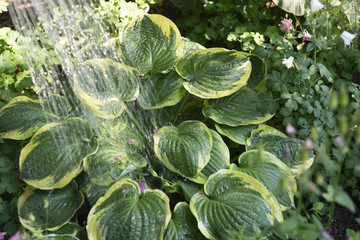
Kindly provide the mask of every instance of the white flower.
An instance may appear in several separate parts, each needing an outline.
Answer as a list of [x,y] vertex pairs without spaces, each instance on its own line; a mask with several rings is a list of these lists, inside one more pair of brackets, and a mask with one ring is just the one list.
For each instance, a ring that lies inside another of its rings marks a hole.
[[294,67],[293,60],[294,62],[294,57],[290,56],[292,57],[287,58],[289,59],[283,58],[282,64],[283,63],[289,70],[289,68]]
[[319,10],[322,9],[325,5],[320,2],[319,0],[311,0],[311,12],[314,12]]
[[345,47],[350,45],[352,40],[356,37],[356,34],[353,34],[349,32],[345,31],[341,34],[341,37],[344,41]]

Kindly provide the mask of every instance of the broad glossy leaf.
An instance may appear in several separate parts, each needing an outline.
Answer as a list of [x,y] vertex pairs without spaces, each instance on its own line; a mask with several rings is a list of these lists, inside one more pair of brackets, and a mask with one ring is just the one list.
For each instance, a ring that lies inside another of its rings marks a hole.
[[300,160],[300,152],[303,150],[308,151],[304,149],[305,141],[299,139],[286,137],[284,134],[277,134],[278,131],[273,134],[265,134],[260,130],[255,129],[248,141],[247,150],[254,149],[261,147],[262,149],[267,151],[273,154],[287,165],[291,170],[295,174],[300,174],[310,168],[313,162],[314,158],[313,152],[309,153],[308,157],[305,161]]
[[110,59],[94,59],[86,61],[78,67],[78,77],[74,83],[74,91],[79,100],[87,106],[92,113],[101,118],[110,119],[120,116],[123,111],[125,106],[123,101],[128,101],[135,100],[139,93],[139,84],[136,76],[131,69],[123,64],[114,61]]
[[280,222],[283,220],[279,205],[275,197],[258,181],[254,178],[241,172],[230,170],[222,170],[210,176],[204,187],[206,194],[197,194],[193,196],[190,202],[190,210],[195,216],[198,222],[198,226],[203,235],[209,239],[231,239],[232,234],[238,231],[245,226],[246,227],[244,235],[251,236],[254,234],[254,226],[261,230],[265,230],[273,225],[276,220]]
[[237,143],[242,145],[246,145],[246,140],[250,137],[251,131],[255,129],[258,126],[256,125],[246,125],[233,127],[225,125],[215,124],[215,126],[217,130],[220,134],[224,135],[233,141]]
[[274,0],[273,2],[279,7],[285,11],[291,13],[292,13],[297,16],[301,16],[304,15],[305,4],[305,0]]
[[129,179],[124,179],[113,184],[105,195],[98,200],[91,210],[88,216],[88,223],[87,228],[89,240],[111,240],[134,239],[162,239],[165,228],[170,221],[171,215],[169,204],[169,198],[161,190],[154,190],[146,189],[142,194],[137,183]]
[[65,224],[60,228],[54,231],[48,232],[47,232],[50,236],[50,234],[63,235],[69,235],[76,236],[81,229],[81,226],[73,222],[68,222]]
[[58,229],[69,221],[84,202],[84,196],[78,191],[76,182],[72,180],[68,185],[61,189],[43,190],[36,189],[31,186],[27,186],[25,190],[19,198],[18,203],[18,212],[20,221],[22,225],[32,231],[39,230],[49,230],[53,231]]
[[261,58],[256,55],[248,54],[245,55],[249,58],[252,66],[252,70],[246,86],[256,91],[261,93],[266,91],[265,82],[266,84],[266,66],[264,62]]
[[174,184],[175,183],[181,186],[183,197],[184,195],[185,200],[189,202],[193,195],[200,192],[204,192],[202,190],[202,186],[204,185],[198,184],[196,183],[191,181],[187,181],[187,179],[183,180],[185,181],[178,179],[180,180],[174,180]]
[[196,51],[183,57],[175,68],[181,77],[185,79],[184,86],[188,92],[202,98],[219,98],[230,95],[238,90],[246,84],[251,72],[251,63],[247,57],[243,53],[233,50],[229,50],[221,48],[211,48],[203,50]]
[[211,175],[222,169],[228,169],[230,165],[230,154],[229,150],[227,146],[219,134],[215,131],[211,129],[210,130],[213,141],[212,148],[210,154],[211,156],[209,161],[207,164],[200,172],[196,177],[200,183],[199,179],[203,183],[205,183],[210,175]]
[[166,72],[175,66],[183,52],[183,45],[180,33],[175,24],[169,19],[161,15],[155,14],[151,14],[138,17],[132,20],[123,30],[120,35],[120,40],[121,42],[120,46],[122,54],[122,57],[128,65],[137,69],[140,74],[144,74],[150,71],[159,72]]
[[76,237],[71,235],[65,234],[59,235],[61,234],[51,234],[44,236],[38,240],[78,240],[80,239]]
[[145,109],[162,108],[168,106],[172,106],[177,104],[183,97],[186,91],[183,87],[183,79],[174,71],[164,74],[159,73],[147,79],[142,87],[140,95],[138,101],[141,107]]
[[240,156],[238,161],[239,165],[235,166],[233,163],[229,169],[240,171],[249,175],[253,177],[263,184],[270,192],[272,192],[277,199],[283,210],[294,206],[294,195],[296,191],[296,182],[289,167],[287,167],[284,163],[271,153],[261,150],[251,150],[244,153]]
[[7,138],[17,140],[23,140],[28,138],[32,136],[39,128],[47,123],[47,118],[54,119],[59,119],[56,115],[50,111],[43,110],[39,100],[33,100],[25,96],[19,96],[14,98],[5,106],[0,110],[0,138]]
[[95,153],[99,144],[96,138],[93,138],[93,134],[88,122],[79,118],[69,118],[63,122],[51,123],[44,126],[37,131],[26,146],[21,151],[19,164],[21,177],[26,183],[40,189],[46,190],[54,188],[61,188],[68,184],[71,180],[79,174],[82,169],[82,163],[84,158],[89,155]]
[[209,162],[212,145],[213,142],[211,133],[204,123],[197,121],[186,121],[181,123],[178,127],[170,126],[161,128],[154,136],[154,148],[156,156],[160,159],[165,166],[172,171],[180,174],[186,177],[195,177],[205,166]]
[[111,184],[110,184],[107,186],[102,186],[94,184],[90,182],[89,183],[85,191],[87,201],[88,201],[91,207],[94,206],[99,198],[105,195],[109,188],[110,188]]
[[135,166],[139,169],[146,166],[146,162],[145,158],[138,154],[129,154],[128,148],[130,148],[130,146],[127,142],[108,138],[104,138],[99,143],[99,148],[97,152],[93,155],[88,156],[84,161],[84,169],[88,174],[92,183],[99,185],[104,186],[108,185],[117,180],[121,177],[122,171],[126,169],[129,164],[133,164]]
[[195,218],[192,214],[188,205],[186,202],[180,202],[176,204],[170,221],[165,230],[164,240],[183,240],[194,239],[198,240],[205,239],[197,227],[197,223]]
[[205,48],[205,47],[195,42],[194,42],[187,38],[183,37],[182,36],[183,44],[183,49],[184,57],[187,54],[192,53],[199,50],[204,50]]
[[265,93],[260,94],[255,91],[247,87],[243,87],[235,93],[229,96],[218,99],[205,100],[203,110],[203,114],[207,117],[211,118],[216,122],[220,124],[224,124],[230,126],[234,126],[255,124],[259,124],[268,120],[274,116],[274,113],[270,113],[269,106],[272,101],[273,101],[269,94]]

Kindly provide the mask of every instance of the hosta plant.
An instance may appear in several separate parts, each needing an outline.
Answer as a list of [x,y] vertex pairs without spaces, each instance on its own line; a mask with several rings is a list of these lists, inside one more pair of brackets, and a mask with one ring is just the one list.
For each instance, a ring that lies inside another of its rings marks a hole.
[[[111,40],[118,56],[109,58],[103,55],[80,62],[75,60],[76,70],[71,85],[79,106],[85,106],[83,111],[77,110],[63,96],[52,96],[35,101],[25,97],[17,97],[0,110],[0,137],[24,141],[19,161],[21,178],[29,185],[19,199],[18,208],[19,218],[25,228],[37,234],[48,235],[57,240],[70,234],[71,239],[82,238],[79,217],[87,213],[86,228],[89,240],[109,239],[229,239],[257,236],[261,235],[270,239],[287,239],[284,234],[272,230],[272,225],[283,221],[282,211],[293,207],[296,188],[295,176],[311,166],[313,157],[300,140],[291,138],[264,123],[274,116],[272,96],[265,87],[265,65],[256,55],[220,48],[205,48],[182,37],[174,23],[160,15],[146,15],[135,19],[124,28],[119,37]],[[63,109],[47,108],[43,110],[42,106],[50,105],[55,101],[63,101]],[[228,148],[230,140],[224,140],[222,135],[228,137],[237,146],[236,150]]]

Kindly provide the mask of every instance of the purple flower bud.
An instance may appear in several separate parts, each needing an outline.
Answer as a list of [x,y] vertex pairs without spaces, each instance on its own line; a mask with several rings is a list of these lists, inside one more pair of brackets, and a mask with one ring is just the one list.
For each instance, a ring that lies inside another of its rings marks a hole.
[[5,235],[6,235],[6,232],[0,232],[0,240],[3,240]]
[[332,239],[332,237],[327,231],[323,229],[322,231],[321,229],[321,237],[326,238]]
[[15,235],[10,238],[9,240],[23,240],[23,236],[19,233],[21,232],[19,230]]
[[289,123],[286,127],[286,132],[288,136],[292,136],[296,134],[297,132],[297,130],[290,124]]
[[345,146],[345,145],[341,137],[339,136],[335,138],[334,141],[337,146],[341,148],[344,148]]
[[140,188],[142,194],[146,189],[147,189],[142,181],[141,180],[138,184]]

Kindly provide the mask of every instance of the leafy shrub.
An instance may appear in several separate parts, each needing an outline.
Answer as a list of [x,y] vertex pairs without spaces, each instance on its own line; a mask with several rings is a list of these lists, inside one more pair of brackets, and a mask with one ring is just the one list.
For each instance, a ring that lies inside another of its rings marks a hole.
[[[121,52],[119,58],[91,58],[76,64],[76,75],[72,86],[78,102],[87,108],[75,112],[61,96],[43,97],[41,101],[43,105],[59,100],[65,108],[60,111],[49,109],[43,112],[40,102],[23,96],[15,98],[0,110],[0,133],[3,138],[24,140],[26,145],[21,150],[19,164],[21,177],[28,185],[19,198],[18,209],[21,224],[36,236],[69,233],[75,215],[85,210],[87,217],[87,232],[89,239],[145,239],[204,238],[227,239],[238,235],[239,239],[245,237],[265,236],[275,239],[286,239],[286,235],[272,229],[273,225],[284,220],[281,212],[294,206],[293,198],[296,190],[294,175],[299,175],[311,166],[313,159],[311,149],[304,148],[304,141],[289,137],[264,123],[274,116],[273,101],[270,93],[265,87],[265,65],[259,57],[247,53],[221,48],[205,48],[182,37],[175,24],[165,17],[155,14],[134,18],[121,32],[117,52]],[[231,151],[219,133],[244,146],[247,151]],[[76,225],[77,233],[82,228]]]

